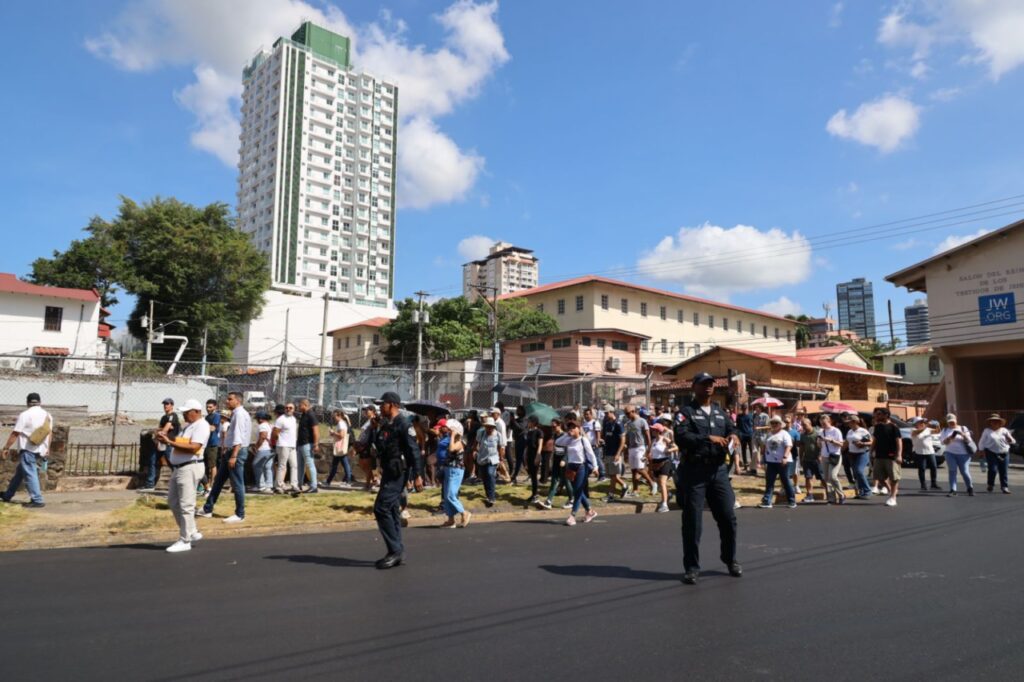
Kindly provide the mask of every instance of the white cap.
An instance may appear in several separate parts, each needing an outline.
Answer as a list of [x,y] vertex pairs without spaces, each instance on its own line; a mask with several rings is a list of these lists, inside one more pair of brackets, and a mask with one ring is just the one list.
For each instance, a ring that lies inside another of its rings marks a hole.
[[201,411],[203,408],[199,401],[195,399],[188,399],[181,405],[181,409],[182,413],[192,410],[196,410]]
[[491,426],[492,427],[496,426],[495,420],[490,417],[484,417],[482,420],[482,425],[485,427]]
[[450,419],[446,421],[445,427],[453,434],[463,435],[464,431],[462,424],[458,420],[454,419]]

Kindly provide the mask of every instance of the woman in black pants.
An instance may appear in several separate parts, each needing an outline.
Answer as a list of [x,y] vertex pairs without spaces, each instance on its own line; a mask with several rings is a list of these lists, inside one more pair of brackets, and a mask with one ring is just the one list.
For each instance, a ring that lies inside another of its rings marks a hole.
[[538,491],[540,466],[543,455],[543,432],[540,427],[539,420],[534,416],[530,416],[526,422],[527,427],[524,436],[524,451],[525,463],[531,486],[531,496],[527,504],[538,504],[540,500]]
[[925,475],[926,467],[930,474],[931,490],[941,490],[936,481],[937,473],[937,467],[933,441],[933,432],[925,418],[919,418],[914,421],[914,425],[911,435],[914,455],[918,468],[920,487],[922,491],[927,490]]

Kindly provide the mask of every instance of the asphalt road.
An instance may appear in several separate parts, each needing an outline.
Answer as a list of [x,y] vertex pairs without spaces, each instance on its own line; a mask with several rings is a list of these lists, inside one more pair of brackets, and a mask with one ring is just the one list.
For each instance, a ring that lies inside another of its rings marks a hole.
[[680,584],[679,513],[607,516],[571,529],[546,520],[481,524],[462,530],[414,529],[407,533],[408,565],[383,573],[371,565],[384,551],[374,532],[202,541],[190,554],[172,555],[150,546],[20,552],[0,555],[3,615],[0,621],[0,669],[5,679],[157,679],[532,680],[597,679],[666,680],[694,674],[703,679],[974,679],[997,675],[1016,680],[1024,668],[1023,495],[981,494],[977,498],[905,494],[896,510],[874,502],[832,507],[740,511],[740,557],[747,574],[731,579],[717,559],[717,534],[707,514],[703,577],[695,588]]

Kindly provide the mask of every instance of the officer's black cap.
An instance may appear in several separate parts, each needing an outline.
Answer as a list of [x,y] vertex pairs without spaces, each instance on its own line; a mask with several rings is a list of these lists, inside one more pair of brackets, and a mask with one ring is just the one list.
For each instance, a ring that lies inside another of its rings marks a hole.
[[706,372],[701,372],[694,376],[692,380],[692,384],[695,385],[709,381],[715,381],[714,376]]
[[396,405],[400,405],[402,401],[399,395],[395,392],[389,391],[390,392],[385,392],[377,402],[379,404],[391,403]]

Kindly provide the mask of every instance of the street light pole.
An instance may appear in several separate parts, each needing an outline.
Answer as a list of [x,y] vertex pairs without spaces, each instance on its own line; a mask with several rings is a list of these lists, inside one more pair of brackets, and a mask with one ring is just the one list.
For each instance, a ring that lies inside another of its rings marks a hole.
[[322,407],[324,396],[325,372],[327,333],[329,297],[327,291],[324,294],[324,301],[321,342],[320,357],[320,368],[317,398],[317,405]]
[[429,294],[421,290],[414,294],[419,297],[419,305],[415,315],[415,320],[417,324],[417,355],[415,375],[416,379],[416,383],[414,393],[414,397],[417,401],[422,399],[422,394],[423,330],[424,323],[428,321],[425,317],[424,310],[424,298]]
[[[493,339],[492,359],[493,381],[495,386],[500,382],[499,361],[498,319],[497,304],[498,289],[494,287],[478,285],[474,285],[474,288],[482,292],[491,292],[492,296],[491,300],[487,299],[486,294],[483,298],[491,309],[492,313],[492,333]],[[496,403],[498,398],[497,393],[492,391],[492,404]]]

